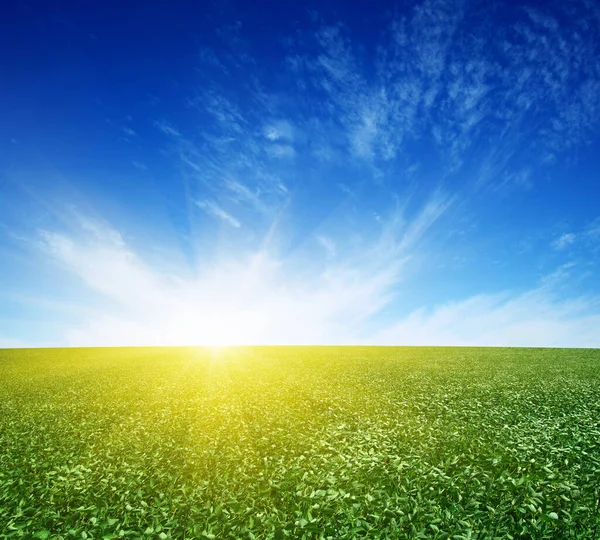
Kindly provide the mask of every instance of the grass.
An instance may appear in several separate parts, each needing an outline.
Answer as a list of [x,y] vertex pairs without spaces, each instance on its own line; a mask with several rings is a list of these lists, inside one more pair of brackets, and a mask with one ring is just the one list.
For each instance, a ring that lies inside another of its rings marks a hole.
[[0,538],[214,538],[220,539],[257,538],[600,538],[600,350],[437,348],[331,348],[300,348],[199,349],[195,348],[0,350]]

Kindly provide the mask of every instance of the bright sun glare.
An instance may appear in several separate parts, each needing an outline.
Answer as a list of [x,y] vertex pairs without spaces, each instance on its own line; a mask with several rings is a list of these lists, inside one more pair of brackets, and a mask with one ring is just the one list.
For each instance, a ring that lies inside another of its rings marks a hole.
[[276,336],[269,336],[269,326],[266,322],[267,317],[248,309],[233,309],[213,314],[210,318],[201,317],[201,321],[195,318],[193,326],[188,327],[187,335],[188,339],[198,339],[198,344],[213,349],[217,351],[227,347],[249,345],[265,342],[267,343]]

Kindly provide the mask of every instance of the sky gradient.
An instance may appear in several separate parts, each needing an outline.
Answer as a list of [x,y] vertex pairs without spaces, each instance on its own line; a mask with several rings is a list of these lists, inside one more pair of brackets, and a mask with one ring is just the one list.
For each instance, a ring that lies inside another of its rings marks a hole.
[[45,346],[292,344],[482,345],[600,347],[600,6],[593,1],[497,2],[428,0],[413,2],[260,2],[186,2],[6,1],[0,10],[0,347]]

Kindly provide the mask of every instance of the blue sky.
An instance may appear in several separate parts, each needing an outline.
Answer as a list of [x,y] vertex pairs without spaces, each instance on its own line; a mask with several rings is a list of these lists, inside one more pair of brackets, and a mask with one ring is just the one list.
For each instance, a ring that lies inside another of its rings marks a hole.
[[0,30],[0,346],[367,343],[600,347],[600,7],[590,0],[525,3],[428,0],[413,2],[234,2],[9,2],[3,3]]

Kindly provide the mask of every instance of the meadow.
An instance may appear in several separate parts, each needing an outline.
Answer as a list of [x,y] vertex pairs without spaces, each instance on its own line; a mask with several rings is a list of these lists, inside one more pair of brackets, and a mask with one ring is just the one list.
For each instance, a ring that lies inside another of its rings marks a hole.
[[155,538],[201,539],[368,538],[600,538],[600,350],[479,348],[275,347],[271,348],[133,348],[0,350],[0,538],[70,539]]

